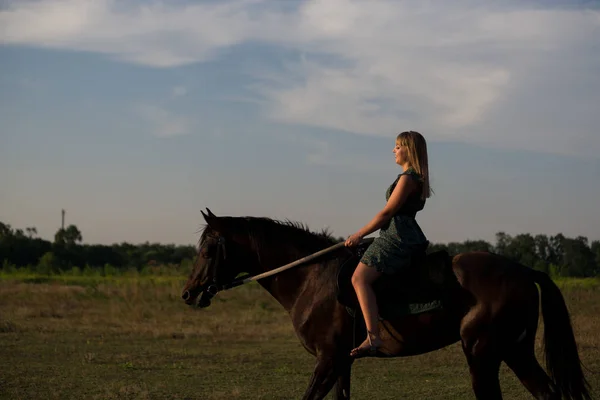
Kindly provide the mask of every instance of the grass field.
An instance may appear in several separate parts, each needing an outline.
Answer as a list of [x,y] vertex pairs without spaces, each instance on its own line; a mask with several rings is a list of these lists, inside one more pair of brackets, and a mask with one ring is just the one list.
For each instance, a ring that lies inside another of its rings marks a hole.
[[[186,307],[179,297],[184,277],[54,277],[11,274],[0,276],[0,398],[11,399],[298,399],[303,394],[313,368],[313,358],[303,349],[295,336],[286,313],[259,285],[252,284],[219,294],[209,309],[199,310]],[[460,348],[458,344],[429,354],[409,358],[387,360],[361,359],[354,364],[351,391],[354,399],[472,399],[468,369]],[[600,386],[600,282],[596,280],[565,280],[559,282],[571,312],[582,359],[589,370],[587,376],[594,389]],[[529,399],[529,395],[508,368],[502,365],[501,382],[505,399]]]

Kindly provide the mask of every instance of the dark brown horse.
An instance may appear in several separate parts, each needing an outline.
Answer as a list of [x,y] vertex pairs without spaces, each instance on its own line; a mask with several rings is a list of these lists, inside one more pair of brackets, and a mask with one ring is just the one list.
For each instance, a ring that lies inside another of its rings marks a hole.
[[[476,398],[490,400],[502,398],[499,382],[499,370],[502,360],[507,364],[536,399],[590,399],[588,383],[584,377],[568,311],[560,290],[546,274],[533,270],[495,254],[484,252],[468,252],[451,257],[441,251],[415,262],[413,273],[397,279],[385,279],[376,290],[380,301],[394,302],[388,293],[403,294],[406,301],[417,298],[420,292],[408,289],[416,287],[442,301],[444,307],[422,312],[395,316],[391,311],[381,316],[380,328],[386,356],[399,357],[426,353],[460,341],[466,357]],[[349,399],[352,359],[349,354],[357,339],[362,340],[366,335],[361,315],[357,313],[355,319],[349,310],[357,308],[347,287],[353,269],[358,262],[359,249],[342,247],[312,261],[258,281],[289,313],[294,328],[304,347],[316,357],[316,365],[303,399],[322,399],[335,387],[335,399]],[[236,277],[242,273],[257,275],[297,260],[335,244],[335,240],[324,233],[316,234],[297,224],[253,217],[217,217],[209,211],[208,215],[202,213],[207,223],[200,240],[199,253],[192,272],[183,290],[182,297],[188,305],[208,306],[211,299],[219,290],[237,285]],[[541,294],[547,374],[535,359],[534,346],[539,314],[538,283]]]

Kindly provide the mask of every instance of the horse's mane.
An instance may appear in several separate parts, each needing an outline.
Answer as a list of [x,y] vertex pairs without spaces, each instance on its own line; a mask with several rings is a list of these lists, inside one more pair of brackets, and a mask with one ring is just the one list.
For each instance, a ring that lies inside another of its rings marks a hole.
[[[266,217],[254,217],[250,216],[240,217],[223,216],[218,218],[219,222],[226,226],[229,233],[247,234],[257,240],[265,239],[271,237],[285,237],[286,240],[308,242],[315,245],[334,245],[338,240],[325,228],[319,232],[312,232],[307,225],[301,222],[287,220],[279,220]],[[205,225],[202,231],[201,240],[206,236],[208,225]]]

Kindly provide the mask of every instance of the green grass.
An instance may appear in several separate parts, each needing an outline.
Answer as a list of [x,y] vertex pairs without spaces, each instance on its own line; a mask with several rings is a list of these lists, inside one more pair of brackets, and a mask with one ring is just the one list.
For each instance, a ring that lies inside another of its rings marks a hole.
[[554,281],[563,289],[577,287],[592,289],[600,289],[600,276],[595,278],[558,278]]
[[[218,294],[210,308],[200,310],[185,306],[179,297],[185,277],[161,276],[44,276],[32,274],[0,274],[0,398],[17,399],[296,399],[302,396],[314,367],[314,359],[303,349],[294,333],[288,316],[272,298],[255,283]],[[401,359],[380,360],[368,359],[358,360],[353,366],[352,393],[354,399],[473,399],[468,369],[460,348],[457,344],[429,354]],[[600,372],[600,296],[598,280],[579,280],[561,279],[559,282],[571,311],[582,358],[586,367]],[[531,397],[504,364],[501,371],[501,382],[505,399],[526,399]],[[600,375],[587,373],[594,388],[600,386]]]

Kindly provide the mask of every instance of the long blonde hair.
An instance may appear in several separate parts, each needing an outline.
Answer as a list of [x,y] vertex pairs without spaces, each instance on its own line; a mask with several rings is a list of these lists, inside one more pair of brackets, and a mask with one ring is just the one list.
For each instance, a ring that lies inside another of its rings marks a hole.
[[421,197],[423,200],[430,197],[433,192],[430,186],[429,179],[428,154],[426,140],[419,132],[413,131],[406,131],[401,133],[397,137],[396,142],[402,146],[406,146],[408,150],[407,155],[410,166],[420,175],[422,183],[423,183]]

